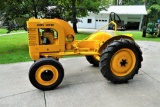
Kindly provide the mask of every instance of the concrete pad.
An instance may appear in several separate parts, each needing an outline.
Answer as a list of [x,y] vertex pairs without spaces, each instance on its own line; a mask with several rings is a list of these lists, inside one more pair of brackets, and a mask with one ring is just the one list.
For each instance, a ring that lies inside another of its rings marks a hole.
[[143,60],[141,69],[139,70],[139,74],[135,75],[135,77],[126,84],[113,84],[105,79],[102,75],[99,68],[94,67],[88,63],[85,57],[81,57],[60,59],[60,61],[64,68],[65,72],[64,80],[62,82],[55,90],[47,91],[43,92],[33,87],[29,81],[28,76],[28,72],[30,67],[33,62],[29,62],[10,64],[1,64],[0,67],[0,107],[63,107],[76,107],[74,106],[81,107],[102,107],[106,106],[111,107],[118,107],[116,106],[125,107],[157,107],[160,103],[160,72],[159,68],[160,64],[159,60],[160,58],[160,42],[155,42],[137,41],[141,48],[143,53]]
[[0,65],[0,88],[1,86],[0,98],[2,97],[9,96],[15,94],[21,93],[32,90],[36,89],[29,83],[28,74],[28,72],[30,67],[33,62],[25,62],[27,63],[22,63],[8,64]]
[[153,80],[147,76],[143,75],[139,75],[136,79],[136,80],[131,82],[128,84],[122,84],[118,85],[110,84],[112,83],[106,81],[102,81],[90,82],[81,84],[67,85],[64,87],[60,87],[57,89],[52,91],[46,92],[47,106],[48,107],[64,107],[64,105],[67,107],[106,107],[104,106],[111,107],[118,107],[116,106],[125,107],[154,107],[155,105],[159,105],[160,100],[159,97],[160,93],[159,89],[159,85],[158,83],[152,84]]
[[65,72],[64,81],[63,79],[62,85],[65,84],[77,84],[77,83],[79,84],[89,81],[105,80],[104,79],[101,73],[100,74],[100,70],[99,67],[93,67],[93,65],[89,64],[85,57],[79,57],[77,58],[69,58],[60,60],[60,61],[64,68]]
[[12,95],[5,97],[2,98],[1,96],[0,101],[0,107],[45,107],[45,103],[46,105],[44,98],[45,100],[44,96],[44,92],[43,91],[35,90],[34,91],[30,91],[16,94],[17,95]]
[[[109,82],[105,79],[104,79],[99,71],[99,68],[96,68],[88,64],[85,58],[78,58],[74,59],[74,62],[72,62],[73,58],[72,58],[61,61],[65,64],[63,64],[65,69],[65,76],[64,80],[60,86],[55,90],[45,92],[46,94],[47,107],[63,107],[64,105],[67,107],[102,107],[107,105],[109,107],[115,107],[119,106],[124,107],[143,107],[141,106],[155,107],[153,106],[159,104],[160,99],[159,98],[160,92],[159,87],[160,89],[160,84],[147,74],[143,72],[145,71],[140,70],[139,73],[141,74],[136,75],[133,80],[130,80],[129,83],[125,84],[118,84],[116,85]],[[75,65],[73,66],[69,68],[68,69],[69,65]],[[80,66],[76,68],[76,64]],[[69,61],[70,63],[67,62]],[[84,64],[83,66],[81,65]]]

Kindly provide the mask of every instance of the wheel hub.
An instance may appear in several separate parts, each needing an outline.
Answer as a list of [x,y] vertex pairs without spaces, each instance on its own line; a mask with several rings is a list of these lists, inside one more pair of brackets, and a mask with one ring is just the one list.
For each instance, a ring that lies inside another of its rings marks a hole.
[[52,71],[48,70],[44,70],[46,71],[42,72],[41,77],[44,81],[49,81],[53,78],[54,74],[53,75]]
[[36,72],[35,77],[38,83],[45,86],[48,86],[53,84],[57,81],[59,73],[58,75],[58,71],[54,66],[50,65],[44,65],[40,67],[39,67]]
[[120,61],[121,67],[125,67],[127,63],[126,59],[122,59],[121,63]]
[[114,75],[115,74],[117,76],[124,76],[130,73],[134,67],[136,62],[136,57],[133,51],[129,49],[125,48],[118,50],[113,56],[111,60],[110,67],[111,65],[111,69]]

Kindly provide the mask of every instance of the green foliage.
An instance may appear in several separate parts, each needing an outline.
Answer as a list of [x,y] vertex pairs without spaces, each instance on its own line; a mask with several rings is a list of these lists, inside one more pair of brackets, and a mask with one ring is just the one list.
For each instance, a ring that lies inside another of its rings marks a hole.
[[1,12],[3,12],[4,17],[8,19],[9,20],[13,20],[11,19],[22,17],[26,17],[28,18],[32,16],[37,17],[39,14],[39,16],[45,11],[45,7],[52,4],[52,1],[50,0],[4,0],[4,2],[1,2],[0,6]]
[[148,14],[149,21],[152,22],[157,22],[158,19],[160,19],[160,1],[158,0],[147,0],[146,2],[146,6]]
[[102,9],[106,9],[111,5],[112,5],[114,0],[100,0],[100,6]]
[[[52,0],[1,0],[4,2],[1,2],[0,7],[0,9],[3,14],[2,14],[7,21],[10,20],[19,20],[19,18],[21,18],[25,21],[20,23],[24,23],[28,18],[33,16],[37,18],[39,16],[46,16],[53,15],[49,18],[54,18],[56,17],[61,18],[68,21],[72,21],[73,23],[73,27],[76,32],[77,28],[76,25],[77,21],[76,18],[79,17],[83,17],[87,15],[88,15],[88,11],[91,12],[95,13],[97,12],[98,14],[100,7],[100,5],[107,6],[107,4],[109,0],[104,0],[102,4],[101,1],[97,0],[59,0],[54,1]],[[55,6],[57,7],[50,10],[47,10],[47,8],[45,8],[49,6]],[[46,15],[44,14],[49,13]],[[49,11],[51,12],[48,12]]]
[[77,21],[77,17],[83,17],[89,14],[88,13],[88,12],[92,12],[94,13],[99,12],[100,2],[99,0],[64,0],[66,1],[62,0],[57,0],[56,2],[57,8],[60,8],[59,11],[61,15],[61,18],[67,21],[71,21],[73,24],[73,28],[76,34],[77,32],[77,24],[76,26],[78,19]]
[[122,5],[144,5],[145,4],[148,14],[146,20],[145,18],[146,22],[157,22],[158,19],[160,19],[160,0],[122,0]]
[[62,0],[58,0],[56,4],[57,4],[58,8],[64,8],[62,9],[64,10],[60,9],[61,14],[63,14],[62,17],[63,19],[72,21],[74,20],[73,16],[75,12],[76,14],[76,16],[79,17],[83,17],[87,15],[88,15],[88,11],[93,12],[99,12],[100,1],[98,0],[65,0],[67,1]]
[[122,0],[122,5],[140,5],[144,4],[144,0]]

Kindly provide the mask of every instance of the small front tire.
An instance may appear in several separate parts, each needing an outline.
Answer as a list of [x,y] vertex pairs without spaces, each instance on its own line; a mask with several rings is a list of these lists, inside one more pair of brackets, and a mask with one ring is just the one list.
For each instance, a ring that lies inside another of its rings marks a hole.
[[41,90],[50,90],[55,88],[62,82],[64,75],[64,70],[62,66],[57,60],[50,58],[43,58],[39,60],[38,60],[34,63],[33,64],[30,69],[29,72],[29,79],[32,84],[32,85]]

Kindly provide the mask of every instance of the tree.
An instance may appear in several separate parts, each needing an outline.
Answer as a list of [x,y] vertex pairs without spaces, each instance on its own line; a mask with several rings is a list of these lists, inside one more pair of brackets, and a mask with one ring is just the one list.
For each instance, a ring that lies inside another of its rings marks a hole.
[[3,17],[2,21],[3,20],[4,21],[3,25],[7,25],[8,32],[9,32],[14,29],[24,28],[26,31],[26,20],[27,22],[28,18],[33,17],[37,18],[41,16],[44,12],[46,7],[47,6],[53,2],[50,0],[1,0],[4,1],[0,3],[1,17]]
[[149,0],[146,2],[146,6],[149,8],[147,9],[149,21],[153,22],[157,22],[158,19],[160,19],[160,1],[158,0],[151,0],[153,1]]
[[122,0],[122,5],[140,5],[144,4],[144,0]]
[[66,1],[62,0],[58,0],[57,2],[57,6],[62,8],[64,9],[59,9],[64,11],[61,11],[61,13],[63,15],[61,15],[63,19],[67,21],[71,21],[73,24],[73,28],[76,34],[77,32],[77,21],[78,23],[77,17],[83,17],[89,14],[87,13],[90,12],[99,12],[100,2],[99,0],[64,0]]
[[100,7],[105,7],[103,8],[102,9],[106,8],[105,9],[109,7],[111,5],[117,5],[113,3],[115,3],[115,0],[101,0],[100,3]]
[[[45,7],[52,3],[51,0],[4,0],[4,2],[0,4],[1,10],[4,14],[3,15],[7,20],[11,20],[16,18],[25,17],[30,18],[28,17],[33,17],[33,16],[37,18],[38,16],[42,16],[40,15],[45,11]],[[1,7],[1,6],[5,6],[6,7]]]
[[[108,7],[108,5],[112,0],[100,0],[102,1],[96,0],[58,0],[55,1],[51,0],[1,0],[4,2],[1,2],[0,7],[1,10],[7,20],[11,20],[17,18],[24,17],[28,17],[28,18],[33,16],[37,18],[39,16],[44,16],[45,12],[46,13],[45,17],[47,17],[50,15],[54,16],[49,18],[53,18],[56,17],[61,18],[67,21],[71,21],[73,24],[73,28],[76,34],[77,32],[77,21],[78,23],[77,17],[84,17],[90,12],[98,13],[100,9],[105,9],[103,8]],[[57,7],[51,10],[53,11],[48,12],[48,9],[45,8],[49,6],[55,6]]]

